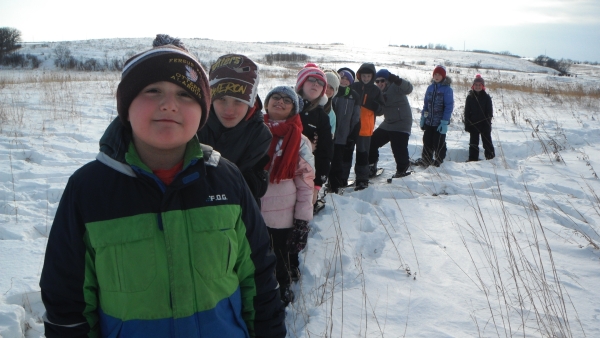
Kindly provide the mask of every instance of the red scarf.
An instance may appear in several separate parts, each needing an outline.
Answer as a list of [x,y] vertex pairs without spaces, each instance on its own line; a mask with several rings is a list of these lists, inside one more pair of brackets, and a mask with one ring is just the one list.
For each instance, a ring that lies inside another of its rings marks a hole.
[[[303,128],[300,116],[296,114],[284,121],[270,121],[267,113],[264,118],[266,124],[269,128],[273,136],[268,153],[271,160],[265,167],[265,171],[270,169],[270,183],[278,183],[283,179],[290,179],[294,177],[298,163],[300,143]],[[276,149],[280,140],[283,140],[279,149],[276,155]]]

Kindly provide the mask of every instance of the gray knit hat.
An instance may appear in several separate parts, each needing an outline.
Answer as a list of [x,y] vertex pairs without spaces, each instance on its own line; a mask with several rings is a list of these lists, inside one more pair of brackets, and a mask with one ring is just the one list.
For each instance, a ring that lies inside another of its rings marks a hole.
[[268,108],[268,103],[271,96],[276,93],[285,95],[293,100],[294,107],[293,114],[298,114],[303,108],[303,101],[294,90],[294,88],[289,86],[279,86],[272,89],[266,96],[264,106]]
[[327,79],[327,84],[331,86],[333,88],[334,92],[333,96],[337,96],[338,90],[340,83],[340,77],[338,73],[334,71],[329,70],[325,70],[325,75]]

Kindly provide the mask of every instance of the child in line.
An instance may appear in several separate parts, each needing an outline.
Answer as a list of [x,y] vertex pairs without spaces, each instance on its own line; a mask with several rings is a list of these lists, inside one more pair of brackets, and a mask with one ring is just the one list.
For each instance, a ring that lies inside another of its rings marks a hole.
[[207,76],[200,63],[177,39],[158,35],[152,49],[133,56],[125,64],[117,91],[117,107],[120,123],[111,123],[102,140],[101,150],[96,159],[80,168],[71,176],[63,194],[49,235],[40,283],[42,299],[46,309],[45,322],[45,337],[241,337],[258,336],[285,337],[285,316],[274,276],[275,257],[272,253],[264,220],[238,168],[198,141],[196,133],[207,121],[210,103],[210,91]]
[[421,113],[420,126],[424,132],[423,137],[423,143],[422,156],[413,164],[425,167],[432,165],[439,167],[444,160],[447,152],[446,141],[446,135],[454,106],[453,90],[450,86],[452,82],[451,78],[446,76],[446,70],[444,66],[438,65],[434,68],[431,83],[425,92],[423,109]]
[[377,163],[379,159],[379,149],[389,142],[391,146],[392,151],[396,164],[396,172],[392,177],[397,178],[406,176],[410,174],[409,168],[410,168],[408,145],[413,120],[411,108],[407,96],[414,89],[410,82],[391,73],[386,69],[380,69],[375,76],[375,83],[381,89],[385,102],[383,108],[384,120],[373,133],[369,152],[370,176],[374,176],[377,171]]
[[492,99],[486,91],[485,82],[481,75],[477,74],[474,80],[466,100],[464,112],[464,119],[465,131],[469,132],[470,136],[469,147],[469,154],[468,161],[479,161],[479,138],[481,137],[484,150],[485,159],[488,160],[495,158],[495,152],[491,136],[493,112]]
[[318,209],[317,203],[318,192],[325,183],[329,174],[331,162],[333,154],[333,143],[330,120],[323,108],[325,102],[321,101],[325,94],[327,86],[327,79],[323,71],[316,65],[312,63],[307,63],[305,67],[298,72],[295,90],[303,100],[303,108],[300,114],[303,127],[303,133],[311,142],[314,156],[315,166],[315,172],[313,202],[315,209]]
[[212,146],[216,150],[224,157],[238,166],[258,204],[267,189],[268,177],[264,167],[268,161],[267,151],[271,141],[271,134],[263,122],[262,103],[257,93],[260,80],[258,66],[246,56],[237,54],[229,54],[219,57],[211,66],[209,76],[212,98],[208,120],[206,126],[197,132],[201,143]]
[[381,116],[384,103],[381,91],[374,83],[375,79],[376,70],[373,63],[363,63],[356,74],[358,81],[349,86],[358,93],[361,107],[360,114],[360,128],[359,135],[356,141],[356,154],[355,173],[356,179],[355,190],[361,190],[368,187],[369,179],[369,153],[371,137],[374,130],[376,116]]
[[265,168],[269,170],[270,178],[266,194],[262,198],[262,213],[272,240],[273,248],[277,257],[276,276],[280,286],[281,299],[286,305],[294,299],[293,293],[290,289],[291,281],[299,278],[299,262],[298,253],[305,247],[309,229],[308,224],[313,218],[314,160],[310,142],[302,133],[302,124],[299,114],[303,103],[291,87],[279,86],[269,92],[265,100],[267,114],[264,121],[274,135],[268,153],[271,159]]
[[327,80],[327,87],[325,92],[327,100],[324,106],[324,110],[328,115],[330,119],[332,138],[333,139],[335,135],[337,122],[337,117],[335,112],[332,106],[333,97],[337,95],[340,83],[340,76],[336,72],[328,70],[324,72],[326,76]]
[[351,72],[342,68],[339,72],[341,76],[339,89],[332,101],[333,108],[336,114],[336,121],[337,123],[334,141],[334,151],[329,178],[329,187],[330,191],[336,194],[342,192],[344,187],[348,186],[348,179],[352,166],[353,155],[360,128],[360,96],[349,86],[355,82]]

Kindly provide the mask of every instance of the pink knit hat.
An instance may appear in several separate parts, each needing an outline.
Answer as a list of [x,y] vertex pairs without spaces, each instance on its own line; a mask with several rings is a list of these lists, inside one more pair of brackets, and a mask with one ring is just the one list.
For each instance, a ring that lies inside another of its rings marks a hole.
[[321,93],[319,96],[323,96],[327,87],[327,80],[326,76],[322,70],[318,68],[317,64],[311,63],[307,63],[304,68],[299,71],[297,76],[297,80],[295,88],[296,92],[299,92],[306,81],[309,77],[314,77],[318,79],[323,81],[325,84]]

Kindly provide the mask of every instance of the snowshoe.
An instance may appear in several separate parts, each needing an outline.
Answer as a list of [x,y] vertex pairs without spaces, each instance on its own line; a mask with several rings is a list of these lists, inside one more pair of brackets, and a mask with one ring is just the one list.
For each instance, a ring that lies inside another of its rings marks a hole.
[[313,215],[315,215],[325,207],[325,200],[323,199],[318,199],[314,205],[313,208]]
[[430,162],[421,158],[420,158],[415,161],[411,161],[410,164],[413,166],[418,166],[426,168],[427,167],[430,165]]
[[397,172],[391,177],[387,179],[388,184],[389,183],[392,183],[393,179],[396,178],[400,178],[405,177],[412,174],[412,171],[406,171],[404,172]]
[[287,285],[281,289],[280,292],[280,296],[281,300],[284,304],[284,307],[286,307],[291,303],[294,301],[295,297],[294,292],[290,289],[290,285]]

